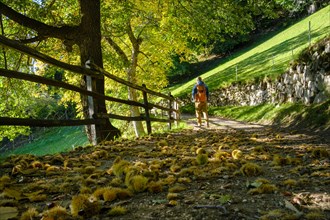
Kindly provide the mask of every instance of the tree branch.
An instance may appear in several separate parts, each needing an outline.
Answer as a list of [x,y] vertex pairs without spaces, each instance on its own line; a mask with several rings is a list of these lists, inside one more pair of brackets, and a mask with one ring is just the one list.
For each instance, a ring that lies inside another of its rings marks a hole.
[[56,27],[48,25],[44,23],[28,17],[21,14],[17,12],[3,3],[1,1],[0,4],[0,13],[6,16],[12,20],[25,27],[31,28],[32,29],[38,32],[39,37],[48,38],[48,37],[52,37],[68,41],[75,41],[75,38],[80,35],[78,35],[79,26],[68,26]]
[[142,40],[141,38],[136,38],[134,35],[130,22],[128,22],[127,25],[127,33],[131,42],[133,47],[135,48],[139,46],[141,44]]
[[[4,48],[2,48],[3,55],[4,59],[4,64],[6,70],[7,68],[7,59],[6,52]],[[3,23],[2,18],[2,13],[0,13],[0,17],[1,21],[0,19],[1,30],[1,34],[4,35],[5,34],[4,31]]]
[[19,42],[24,44],[31,43],[44,40],[48,38],[44,36],[35,36],[37,37],[33,37],[28,39],[20,39]]
[[156,62],[157,64],[157,62],[152,61],[148,55],[141,51],[139,52],[146,57],[150,62],[153,66]]
[[113,41],[111,37],[106,36],[105,38],[104,36],[105,39],[116,52],[122,59],[124,61],[125,65],[129,65],[129,61],[125,53],[119,46],[116,42]]

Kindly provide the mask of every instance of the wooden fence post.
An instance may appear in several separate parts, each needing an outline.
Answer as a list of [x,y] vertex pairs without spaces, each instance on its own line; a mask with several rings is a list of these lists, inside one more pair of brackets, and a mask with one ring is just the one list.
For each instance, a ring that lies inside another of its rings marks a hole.
[[309,48],[311,45],[311,21],[309,21],[308,35],[309,43]]
[[[144,89],[142,92],[143,92],[143,97],[145,108],[144,106],[145,110],[145,114],[146,120],[147,130],[148,134],[151,134],[152,130],[151,128],[151,124],[149,111],[148,104],[147,93]],[[147,89],[146,88],[146,85],[144,84],[142,84],[143,88]]]
[[[89,119],[92,119],[95,112],[94,105],[94,101],[92,96],[87,96],[88,107],[88,111]],[[95,146],[97,143],[96,127],[95,124],[91,124],[90,126],[90,130],[91,140],[89,141],[93,142],[91,144]],[[93,91],[93,86],[92,77],[90,76],[86,76],[86,82],[87,90],[89,91]]]
[[[170,109],[168,112],[168,116],[169,120],[172,120],[171,119],[172,112]],[[171,109],[172,109],[172,101],[173,100],[169,99],[169,104],[168,108]],[[170,130],[171,128],[171,121],[170,121],[169,121],[168,126]],[[173,96],[171,94],[170,91],[168,95],[171,97]]]
[[174,100],[173,107],[176,111],[174,113],[174,119],[175,119],[174,123],[177,128],[178,126],[178,120],[180,116],[179,115],[177,111],[178,111],[179,107],[178,108],[178,103],[179,102],[175,101]]

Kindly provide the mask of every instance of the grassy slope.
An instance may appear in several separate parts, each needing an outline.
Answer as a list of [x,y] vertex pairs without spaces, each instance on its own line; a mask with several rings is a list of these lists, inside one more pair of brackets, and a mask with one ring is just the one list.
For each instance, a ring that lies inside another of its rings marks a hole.
[[[308,17],[286,29],[272,36],[268,36],[268,39],[263,39],[247,48],[236,53],[221,62],[219,66],[202,75],[202,77],[208,85],[211,91],[215,89],[223,87],[233,82],[243,81],[250,81],[257,77],[263,77],[267,76],[274,77],[284,72],[293,58],[298,55],[300,51],[309,46],[308,28],[311,21],[311,39],[312,43],[330,34],[330,6],[327,7]],[[170,90],[174,96],[183,96],[190,92],[195,80],[195,78],[187,83],[173,86]],[[236,67],[238,72],[236,81]]]
[[[53,128],[47,129],[47,131],[41,134],[40,137],[36,139],[30,143],[20,147],[13,149],[8,150],[0,154],[0,160],[7,157],[11,155],[26,154],[30,154],[38,156],[41,156],[49,154],[54,154],[62,152],[66,152],[71,150],[79,146],[85,146],[89,144],[89,142],[85,133],[83,126],[78,127],[69,127]],[[168,130],[167,125],[168,124],[153,122],[153,131],[154,133],[163,131]],[[172,128],[172,132],[185,128],[185,124],[181,123],[176,127]],[[118,126],[115,121],[114,126],[118,127]]]
[[1,154],[1,157],[6,157],[12,154],[31,154],[39,156],[49,154],[54,154],[71,150],[75,147],[80,146],[85,146],[88,142],[87,138],[83,130],[83,127],[63,127],[61,128],[53,128],[46,131],[42,136],[30,143],[18,148],[11,150],[9,150]]
[[320,104],[308,106],[301,104],[286,103],[279,106],[271,104],[265,104],[257,106],[253,106],[237,107],[233,106],[221,107],[214,107],[209,110],[210,114],[224,117],[231,118],[243,121],[264,123],[267,124],[273,124],[290,126],[295,128],[304,129],[309,129],[314,128],[318,130],[330,130],[330,99],[328,101]]

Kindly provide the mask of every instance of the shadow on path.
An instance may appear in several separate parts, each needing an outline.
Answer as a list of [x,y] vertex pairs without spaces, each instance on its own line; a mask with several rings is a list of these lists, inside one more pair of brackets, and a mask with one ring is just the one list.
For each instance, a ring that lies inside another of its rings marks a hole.
[[302,139],[300,135],[304,134],[310,137],[310,138],[317,139],[317,143],[318,142],[326,144],[330,144],[330,134],[329,130],[325,131],[318,131],[314,129],[306,128],[301,129],[288,127],[282,127],[278,125],[266,125],[237,121],[229,119],[218,117],[213,116],[209,116],[209,127],[207,127],[204,120],[201,127],[197,126],[197,121],[195,115],[188,114],[184,114],[180,117],[185,123],[194,130],[242,130],[246,132],[257,133],[258,131],[262,132],[266,130],[279,133],[284,133],[291,134],[291,138],[297,140]]
[[261,129],[264,129],[268,126],[264,125],[254,124],[250,123],[240,122],[238,121],[211,116],[209,117],[209,121],[210,127],[208,128],[206,126],[206,124],[204,120],[201,127],[197,126],[196,116],[192,115],[182,115],[181,117],[189,126],[193,127],[194,131],[196,129],[240,129],[248,131],[253,131]]

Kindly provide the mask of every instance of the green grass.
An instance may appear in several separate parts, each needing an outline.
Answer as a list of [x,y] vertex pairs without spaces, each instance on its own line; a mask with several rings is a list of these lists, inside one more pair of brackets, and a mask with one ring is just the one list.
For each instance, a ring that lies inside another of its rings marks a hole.
[[[265,38],[245,49],[240,51],[225,59],[219,64],[219,66],[201,75],[204,80],[210,88],[210,91],[230,85],[233,82],[247,82],[252,81],[257,78],[263,78],[266,76],[273,78],[281,74],[288,68],[290,61],[297,57],[302,50],[309,46],[309,22],[311,22],[311,43],[315,42],[330,34],[330,6],[327,7],[304,19],[298,22],[286,29],[275,34],[269,35]],[[185,84],[179,84],[169,88],[173,95],[177,97],[184,96],[190,93],[191,89],[195,82],[195,78]],[[237,80],[236,77],[236,66],[237,68]]]
[[[81,146],[85,146],[89,144],[88,140],[83,127],[82,126],[78,127],[64,127],[52,128],[48,129],[44,132],[40,132],[40,138],[34,140],[30,143],[14,149],[8,150],[0,154],[0,159],[5,158],[11,155],[28,154],[39,156],[46,155],[50,155],[63,152],[67,152],[72,150],[76,147]],[[152,132],[154,133],[175,132],[182,129],[186,129],[186,123],[179,123],[178,125],[172,124],[171,131],[166,123],[152,122]],[[135,137],[132,130],[131,133],[125,133],[121,138],[131,138]],[[118,125],[119,121],[115,121],[114,126],[121,126],[121,129],[127,129],[129,128],[119,124]]]
[[287,125],[299,127],[304,128],[312,128],[317,127],[322,130],[330,129],[330,100],[324,103],[308,106],[301,104],[287,103],[280,105],[268,104],[264,104],[256,106],[247,106],[239,107],[235,106],[215,107],[211,107],[209,110],[210,115],[212,115],[230,118],[242,121],[263,123],[272,124]]
[[49,154],[56,154],[56,153],[69,151],[73,149],[78,146],[83,146],[89,143],[84,131],[84,128],[80,126],[81,127],[67,127],[55,128],[47,129],[45,133],[42,134],[42,136],[32,142],[21,147],[16,148],[12,150],[9,150],[1,154],[2,159],[3,158],[13,154],[30,154],[38,156]]

